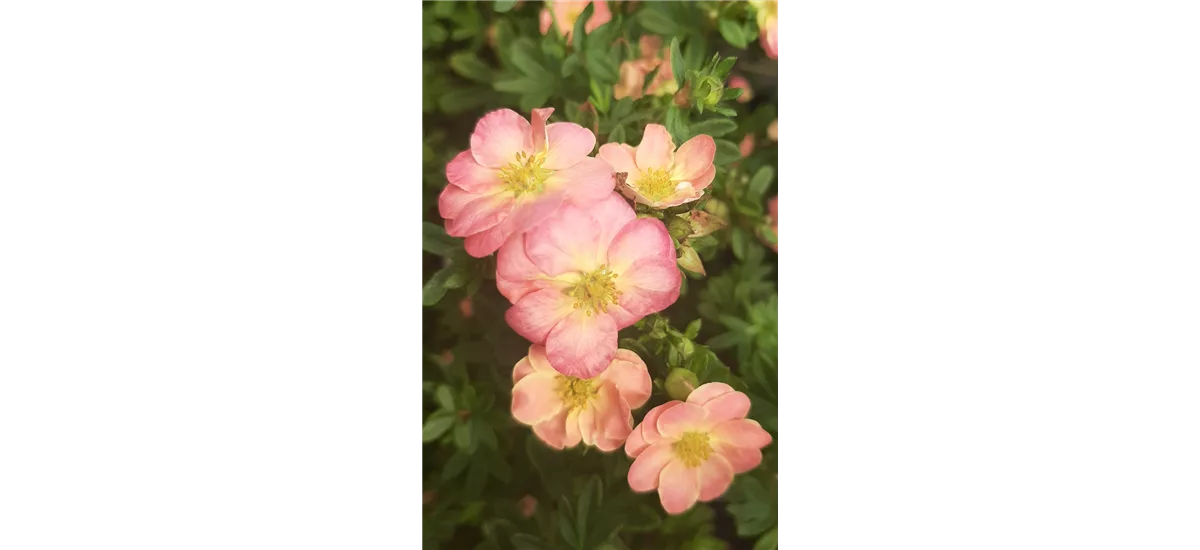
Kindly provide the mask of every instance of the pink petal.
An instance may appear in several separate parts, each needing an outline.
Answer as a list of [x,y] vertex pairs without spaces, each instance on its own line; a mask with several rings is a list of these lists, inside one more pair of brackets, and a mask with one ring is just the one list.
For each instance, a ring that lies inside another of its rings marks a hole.
[[[591,407],[594,413],[594,419],[596,433],[595,437],[598,444],[601,439],[614,440],[619,444],[624,442],[632,430],[632,422],[629,405],[622,398],[616,387],[611,384],[603,384],[599,389]],[[617,446],[610,446],[607,450],[612,451]]]
[[527,355],[521,359],[514,367],[513,376],[513,382],[515,383],[532,373],[534,370]]
[[609,195],[615,189],[616,183],[613,170],[609,164],[599,159],[587,157],[581,159],[572,166],[553,172],[547,179],[547,187],[563,190],[573,203],[587,207]]
[[618,304],[610,304],[608,308],[608,314],[612,317],[617,326],[618,330],[622,330],[634,324],[643,318],[645,315],[637,315],[630,311],[622,307]]
[[733,468],[729,462],[719,454],[713,453],[705,462],[700,465],[698,470],[699,492],[698,500],[702,502],[709,502],[721,496],[729,488],[734,476]]
[[545,373],[538,373],[524,377],[513,386],[512,393],[512,413],[514,418],[520,422],[529,425],[535,425],[550,418],[562,410],[563,404],[557,393],[557,387],[558,383],[556,375]]
[[501,189],[506,185],[500,180],[500,173],[498,169],[485,167],[477,163],[470,150],[459,153],[446,165],[446,175],[449,183],[457,186],[470,193],[483,194],[490,194]]
[[626,454],[631,457],[636,457],[647,447],[659,442],[662,438],[657,429],[657,422],[662,413],[682,403],[681,401],[671,401],[655,407],[648,411],[640,424],[635,427],[626,445]]
[[641,176],[641,171],[638,167],[635,160],[635,149],[631,146],[625,144],[609,143],[601,145],[597,157],[607,163],[613,168],[614,172],[623,172],[627,174],[626,182],[636,182]]
[[675,154],[672,175],[674,180],[689,180],[697,178],[706,172],[712,166],[715,155],[715,140],[710,136],[701,134],[692,138],[679,147]]
[[537,437],[550,446],[559,450],[563,449],[566,445],[566,421],[568,413],[565,408],[549,419],[548,419],[533,426],[533,431]]
[[611,13],[605,0],[595,0],[593,14],[589,20],[585,23],[585,33],[589,33],[611,20]]
[[561,122],[546,126],[545,130],[548,141],[548,151],[543,167],[550,170],[560,170],[573,166],[590,155],[596,144],[596,137],[591,131],[577,124]]
[[769,445],[773,438],[757,421],[742,418],[725,421],[717,424],[711,429],[710,434],[713,439],[736,447],[760,449]]
[[672,444],[667,441],[651,446],[641,453],[631,465],[627,475],[627,480],[632,490],[636,492],[646,492],[658,487],[660,475],[665,466],[675,459]]
[[546,339],[547,354],[551,364],[557,371],[565,375],[583,378],[591,378],[602,372],[612,360],[617,348],[617,330],[614,322],[610,316],[600,312],[588,316],[582,309],[575,311],[553,327]]
[[732,387],[725,383],[719,382],[710,382],[697,387],[688,397],[686,401],[693,404],[702,405],[715,398],[725,394],[736,391]]
[[619,305],[630,314],[639,318],[654,312],[661,311],[675,302],[679,295],[682,276],[674,261],[647,258],[639,261],[619,275],[616,281],[616,289],[622,293],[619,299]]
[[567,273],[590,272],[598,268],[604,261],[607,244],[600,241],[602,227],[586,209],[569,203],[562,206],[556,214],[525,235],[525,252],[534,265],[544,273],[552,277]]
[[459,215],[467,204],[481,197],[481,195],[472,194],[452,184],[448,184],[443,190],[439,196],[438,206],[439,208],[439,214],[443,219],[450,220]]
[[724,421],[745,418],[751,407],[750,399],[743,393],[734,391],[714,398],[701,406],[706,410],[708,422],[714,426]]
[[526,376],[535,372],[558,374],[550,365],[545,355],[545,348],[541,345],[534,344],[530,346],[527,356],[523,357],[514,368],[514,383]]
[[714,441],[712,444],[714,452],[725,458],[730,464],[735,474],[740,474],[751,470],[758,466],[762,461],[762,454],[760,450],[756,448],[751,448],[739,447],[718,441]]
[[539,15],[539,30],[542,35],[546,35],[552,25],[552,17],[553,17],[548,9],[543,8]]
[[571,300],[560,291],[553,289],[543,289],[529,294],[520,299],[516,304],[508,309],[505,315],[506,322],[519,334],[534,343],[544,343],[553,328],[574,311]]
[[492,228],[468,238],[465,246],[469,254],[475,257],[483,257],[495,252],[513,236],[523,233],[553,215],[563,203],[564,195],[560,192],[547,192],[535,197],[521,197],[516,200],[508,217]]
[[667,229],[661,220],[650,218],[641,218],[626,224],[614,238],[607,248],[607,263],[610,268],[624,276],[623,272],[639,260],[646,258],[653,258],[674,263],[675,259],[675,248]]
[[500,109],[487,114],[479,120],[470,139],[472,154],[477,162],[485,167],[500,168],[514,161],[518,152],[530,152],[533,148],[529,122],[516,112],[509,109]]
[[675,146],[670,135],[664,126],[656,124],[649,124],[645,129],[642,140],[636,149],[635,157],[638,167],[644,171],[651,168],[670,169],[673,163]]
[[554,111],[554,108],[549,108],[533,109],[531,117],[531,136],[532,152],[545,151],[549,145],[547,138],[547,128],[546,121]]
[[572,410],[567,414],[564,424],[565,428],[564,447],[573,447],[581,442],[582,438],[580,433],[579,414],[577,410]]
[[[706,418],[706,411],[700,406],[689,403],[682,403],[664,411],[658,418],[656,424],[658,431],[664,439],[672,440],[677,439],[685,432],[698,430],[703,426]],[[647,434],[643,433],[643,438]]]
[[585,406],[578,411],[578,426],[582,441],[585,445],[594,446],[597,431],[596,426],[595,411],[593,407],[589,406]]
[[625,349],[618,349],[611,364],[601,375],[603,379],[612,383],[618,390],[622,399],[627,403],[630,408],[639,408],[649,399],[652,389],[652,384],[646,364],[635,352]]
[[509,216],[514,204],[511,193],[504,193],[488,196],[480,196],[463,207],[458,216],[446,222],[446,232],[452,236],[463,237],[472,235],[481,232],[497,225],[503,221]]
[[701,191],[709,187],[715,177],[716,171],[716,166],[710,166],[709,169],[697,177],[688,182],[694,190]]
[[698,499],[700,492],[699,480],[696,469],[689,468],[681,461],[676,460],[668,463],[662,470],[659,477],[659,491],[660,501],[664,509],[668,514],[675,515],[681,514],[691,508]]
[[550,280],[528,257],[525,252],[525,239],[523,235],[516,235],[505,242],[498,250],[496,280],[497,288],[512,304],[524,296],[539,289],[551,286]]

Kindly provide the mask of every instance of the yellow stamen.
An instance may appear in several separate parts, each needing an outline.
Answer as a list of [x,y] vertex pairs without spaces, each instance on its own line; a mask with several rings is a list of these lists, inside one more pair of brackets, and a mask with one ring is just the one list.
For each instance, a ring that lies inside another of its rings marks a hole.
[[541,152],[531,155],[524,152],[518,152],[515,160],[501,169],[500,179],[518,196],[525,193],[541,193],[550,171],[541,167],[545,160],[545,153]]
[[707,433],[695,432],[685,432],[680,439],[674,444],[673,449],[674,453],[687,467],[692,468],[698,467],[708,459],[713,450],[710,441],[710,437]]
[[578,410],[584,408],[588,403],[592,397],[598,393],[598,388],[594,386],[592,380],[576,378],[572,376],[558,375],[556,379],[557,383],[557,392],[565,405],[571,410]]
[[618,275],[608,270],[606,266],[602,266],[596,271],[582,275],[579,281],[569,290],[568,294],[575,299],[574,309],[583,308],[588,316],[598,311],[607,312],[610,304],[618,304],[618,300],[622,293],[615,289],[615,279]]
[[637,181],[634,186],[643,196],[655,201],[663,200],[673,194],[676,190],[678,182],[671,179],[669,171],[659,168],[651,168],[642,172],[641,176]]

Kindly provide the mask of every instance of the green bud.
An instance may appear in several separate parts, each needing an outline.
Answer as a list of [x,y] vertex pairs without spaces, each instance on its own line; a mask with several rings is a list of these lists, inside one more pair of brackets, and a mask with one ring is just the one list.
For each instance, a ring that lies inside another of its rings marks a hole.
[[692,372],[686,369],[680,368],[676,368],[671,370],[666,379],[665,386],[668,394],[672,399],[681,400],[686,400],[690,394],[699,384],[697,376]]
[[675,240],[680,241],[689,236],[692,232],[691,225],[687,219],[677,216],[672,216],[667,221],[667,227],[670,234]]

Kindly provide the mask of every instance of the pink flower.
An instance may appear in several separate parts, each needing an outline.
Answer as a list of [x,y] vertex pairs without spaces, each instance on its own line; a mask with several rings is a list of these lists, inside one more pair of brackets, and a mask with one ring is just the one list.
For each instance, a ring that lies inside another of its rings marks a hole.
[[747,133],[739,145],[739,151],[741,154],[742,158],[746,158],[753,152],[755,145],[755,138],[753,134]]
[[519,334],[536,344],[544,344],[551,367],[565,375],[591,379],[609,365],[617,351],[617,330],[628,327],[646,315],[666,308],[678,298],[681,282],[674,245],[663,222],[653,218],[637,218],[633,210],[620,196],[613,193],[585,208],[569,204],[534,229],[505,243],[497,255],[497,287],[514,305],[505,314],[506,321]]
[[644,362],[636,353],[623,349],[617,350],[615,357],[599,375],[589,380],[563,375],[550,366],[543,346],[535,345],[529,349],[529,355],[517,363],[513,371],[512,414],[520,422],[531,426],[538,438],[556,449],[572,447],[582,442],[606,452],[619,448],[631,431],[633,424],[631,409],[643,406],[651,394],[651,380]]
[[774,59],[778,59],[777,8],[777,1],[751,1],[750,3],[757,8],[757,22],[759,29],[760,42],[762,47],[769,58]]
[[480,119],[470,139],[471,148],[457,155],[445,168],[449,183],[439,197],[439,213],[446,221],[446,233],[456,237],[466,237],[465,248],[471,256],[482,257],[495,252],[511,235],[526,231],[558,210],[566,198],[586,203],[598,200],[611,193],[614,186],[613,172],[607,163],[588,156],[596,144],[591,131],[572,123],[545,123],[554,108],[533,110],[532,124],[510,109],[492,111]]
[[661,209],[678,205],[699,199],[715,177],[716,169],[712,162],[715,156],[715,142],[710,135],[697,135],[676,149],[671,137],[664,126],[650,123],[645,129],[642,141],[637,148],[624,144],[608,143],[601,146],[598,157],[611,165],[614,171],[627,173],[626,182],[621,191],[637,202]]
[[657,488],[662,505],[669,514],[679,514],[689,509],[696,501],[707,502],[716,499],[728,489],[734,475],[749,471],[760,464],[762,457],[760,449],[770,444],[772,438],[756,421],[745,418],[750,408],[750,398],[723,383],[709,383],[700,386],[689,395],[686,402],[672,401],[651,409],[640,424],[634,428],[625,443],[626,454],[637,459],[631,465],[627,478],[631,489],[637,492],[647,492]]
[[745,91],[735,100],[740,103],[747,103],[752,100],[753,94],[752,89],[747,79],[739,75],[735,75],[729,79],[727,87],[730,88],[739,88]]
[[673,71],[669,62],[664,62],[664,57],[670,55],[663,47],[661,38],[654,35],[643,35],[639,40],[641,58],[623,62],[620,67],[620,81],[614,85],[614,99],[628,98],[637,99],[643,97],[643,87],[646,76],[656,68],[660,69],[646,91],[651,95],[671,95],[679,90],[674,78]]
[[[545,2],[549,8],[543,8],[540,15],[540,31],[544,36],[550,29],[553,22],[557,27],[559,34],[566,34],[569,44],[573,34],[575,22],[590,2],[590,0],[578,1],[562,1],[553,0]],[[611,20],[611,13],[605,0],[596,0],[594,9],[591,16],[584,25],[585,33],[589,33]]]
[[536,511],[538,502],[532,495],[527,494],[519,500],[518,504],[522,517],[529,518],[533,516]]

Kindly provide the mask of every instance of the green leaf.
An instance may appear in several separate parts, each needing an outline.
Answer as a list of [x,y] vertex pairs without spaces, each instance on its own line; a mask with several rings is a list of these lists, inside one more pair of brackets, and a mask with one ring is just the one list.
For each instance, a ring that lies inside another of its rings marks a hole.
[[576,524],[576,533],[579,539],[586,539],[588,514],[589,514],[592,502],[592,494],[595,489],[590,480],[585,485],[582,493],[577,501]]
[[720,137],[736,130],[738,125],[733,121],[725,118],[713,118],[706,120],[692,123],[690,127],[690,131],[693,136],[697,135],[704,134],[714,137]]
[[456,424],[454,430],[454,441],[456,446],[462,450],[471,450],[473,438],[470,423],[466,422],[461,422]]
[[642,93],[646,94],[651,86],[654,82],[662,66],[663,65],[659,64],[649,73],[645,76],[642,89]]
[[523,94],[528,93],[540,93],[544,91],[546,87],[544,83],[528,77],[516,77],[497,80],[492,86],[497,91]]
[[422,438],[423,442],[427,443],[437,439],[447,431],[455,421],[454,415],[445,411],[439,410],[429,416],[424,424],[422,432]]
[[726,88],[722,94],[721,98],[723,101],[730,100],[734,100],[743,95],[745,91],[743,88],[736,88]]
[[437,102],[440,109],[448,114],[455,114],[463,112],[482,105],[487,99],[486,94],[481,94],[479,90],[475,88],[462,87],[450,90],[438,96]]
[[447,266],[434,274],[424,285],[422,300],[425,307],[431,306],[439,302],[446,292],[445,282],[451,275],[454,271],[454,266]]
[[611,86],[617,82],[619,74],[615,58],[611,57],[609,53],[601,49],[589,49],[584,52],[585,64],[589,75],[595,80],[609,88],[611,94]]
[[504,13],[509,11],[516,5],[516,0],[497,0],[494,4],[494,8],[496,12]]
[[658,6],[644,8],[638,15],[640,25],[645,29],[653,33],[666,36],[678,34],[678,26],[673,19]]
[[775,498],[756,477],[745,475],[737,478],[726,495],[727,509],[735,519],[738,537],[753,537],[764,533],[773,527],[776,522],[774,511]]
[[701,330],[702,324],[702,320],[698,318],[688,324],[685,330],[684,334],[687,338],[692,339],[696,338]]
[[442,480],[448,480],[456,478],[466,467],[470,462],[471,455],[457,450],[446,462],[443,467],[442,476]]
[[493,81],[493,72],[491,68],[480,60],[474,52],[468,51],[462,51],[450,55],[448,61],[451,68],[455,73],[470,80],[487,84]]
[[716,140],[716,153],[714,163],[718,165],[724,166],[741,159],[741,154],[737,144],[727,140]]
[[749,233],[740,227],[735,227],[732,231],[731,238],[734,255],[740,260],[745,260],[746,255],[746,251],[750,237]]
[[448,276],[443,285],[448,289],[456,289],[464,286],[473,278],[471,272],[462,266],[458,266],[453,273]]
[[560,529],[560,534],[570,547],[577,547],[579,539],[570,519],[571,514],[569,502],[566,500],[566,496],[563,496],[557,511],[558,518],[557,522]]
[[674,37],[671,42],[670,49],[671,60],[670,60],[676,83],[678,87],[682,88],[684,84],[685,74],[687,66],[684,60],[681,52],[678,38]]
[[625,126],[617,126],[613,131],[609,133],[608,142],[613,143],[624,143],[626,138]]
[[748,194],[751,199],[756,201],[760,201],[774,179],[774,170],[770,165],[761,167],[754,175],[750,182],[748,190]]
[[450,257],[455,255],[462,250],[462,242],[458,239],[448,236],[442,226],[428,222],[423,222],[422,231],[422,247],[424,251],[445,257]]
[[511,62],[520,72],[535,80],[544,81],[553,81],[554,77],[535,57],[535,50],[532,44],[528,41],[520,41],[515,44],[511,54]]
[[594,4],[589,1],[585,8],[576,19],[572,33],[572,37],[573,47],[578,51],[583,51],[585,47],[585,42],[587,39],[585,28],[586,21],[591,18],[594,10]]
[[603,114],[607,113],[611,100],[612,92],[611,88],[598,83],[595,79],[589,80],[591,93],[590,97],[593,105],[599,112]]
[[684,122],[681,110],[676,105],[671,105],[668,109],[666,115],[665,126],[675,143],[680,144],[686,142],[689,137],[689,131],[686,122]]
[[739,49],[745,49],[748,43],[745,33],[739,23],[729,19],[721,18],[718,23],[718,29],[722,37],[733,46]]
[[561,73],[564,78],[568,78],[575,74],[577,70],[583,65],[582,56],[578,54],[567,57],[564,61],[561,67]]
[[442,385],[435,392],[435,398],[442,409],[449,411],[454,411],[455,409],[453,396],[449,386]]
[[546,550],[546,547],[542,545],[541,540],[532,535],[524,533],[513,534],[510,541],[517,550]]
[[726,57],[713,69],[713,76],[723,79],[730,73],[738,57]]

